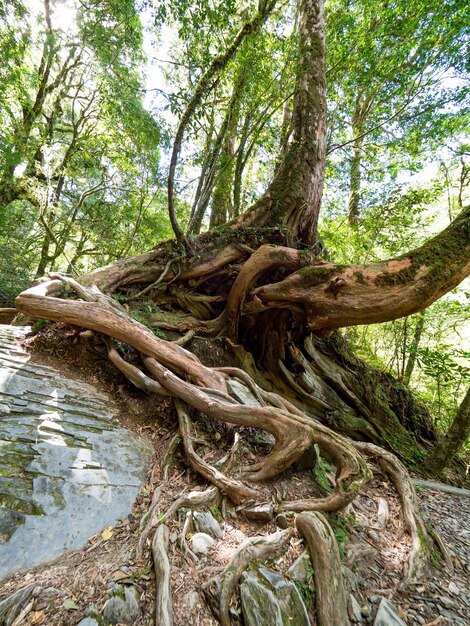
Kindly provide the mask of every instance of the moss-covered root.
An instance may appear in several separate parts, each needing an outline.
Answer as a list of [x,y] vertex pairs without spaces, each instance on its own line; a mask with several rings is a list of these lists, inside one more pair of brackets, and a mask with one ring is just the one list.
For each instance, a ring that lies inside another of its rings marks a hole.
[[334,533],[326,518],[321,513],[305,512],[299,514],[296,518],[296,526],[298,530],[305,538],[313,564],[316,595],[317,612],[319,626],[349,626],[347,606],[347,598],[344,586],[339,549]]
[[292,528],[284,530],[276,532],[270,535],[252,537],[243,543],[230,562],[221,573],[204,585],[203,591],[209,603],[220,622],[221,626],[231,626],[229,611],[230,602],[243,572],[251,561],[261,561],[272,558],[285,551],[294,532]]
[[405,526],[411,537],[412,544],[408,559],[408,564],[406,572],[406,581],[411,582],[419,578],[425,573],[428,563],[428,557],[432,545],[432,541],[428,534],[426,527],[419,511],[419,506],[415,490],[407,469],[395,455],[371,443],[359,442],[353,442],[354,446],[366,455],[374,458],[385,473],[389,475],[393,482],[401,500],[403,515]]

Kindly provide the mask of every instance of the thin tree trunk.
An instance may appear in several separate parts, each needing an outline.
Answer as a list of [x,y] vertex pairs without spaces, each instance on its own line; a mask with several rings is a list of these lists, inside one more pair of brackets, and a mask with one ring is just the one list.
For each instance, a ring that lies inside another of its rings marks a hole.
[[234,170],[234,154],[233,135],[226,137],[219,162],[219,174],[217,178],[217,182],[212,197],[212,206],[210,222],[210,228],[220,225],[225,224],[229,218],[233,215],[234,210],[232,200],[233,168]]
[[180,247],[188,248],[187,241],[178,223],[175,212],[174,195],[174,186],[177,162],[182,145],[184,133],[203,97],[212,89],[214,77],[224,69],[233,57],[244,40],[265,22],[275,5],[275,0],[268,0],[259,4],[259,8],[251,20],[247,21],[241,28],[230,45],[223,54],[218,55],[213,58],[209,66],[200,78],[192,96],[180,120],[173,145],[168,176],[168,209],[170,221],[178,243]]
[[41,248],[40,258],[37,269],[35,274],[35,278],[41,277],[45,275],[48,264],[51,260],[49,253],[51,239],[47,231],[44,236],[43,242]]
[[419,314],[412,341],[410,347],[409,355],[404,372],[403,379],[406,384],[409,384],[416,362],[417,352],[421,339],[424,328],[425,322],[425,310]]
[[426,466],[430,469],[437,470],[441,470],[449,464],[459,449],[465,442],[470,432],[470,388],[469,388],[463,401],[459,407],[455,418],[447,433],[435,446],[426,460]]
[[356,223],[358,219],[359,215],[360,190],[361,182],[361,167],[362,145],[363,139],[359,134],[354,141],[353,146],[353,155],[351,163],[349,192],[348,209],[348,220],[350,224]]

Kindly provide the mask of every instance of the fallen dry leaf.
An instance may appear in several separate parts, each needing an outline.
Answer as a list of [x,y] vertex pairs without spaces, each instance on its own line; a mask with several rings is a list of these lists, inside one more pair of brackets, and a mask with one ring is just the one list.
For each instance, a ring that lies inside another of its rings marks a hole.
[[42,610],[39,611],[37,611],[33,612],[30,621],[30,625],[33,626],[40,623],[43,619],[46,613]]
[[113,535],[112,526],[110,526],[106,528],[101,534],[102,539],[105,541],[109,540],[112,536]]

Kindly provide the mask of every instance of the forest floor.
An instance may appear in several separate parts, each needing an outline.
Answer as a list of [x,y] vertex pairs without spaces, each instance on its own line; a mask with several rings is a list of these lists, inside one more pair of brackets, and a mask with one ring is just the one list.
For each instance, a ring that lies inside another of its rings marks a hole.
[[[353,617],[361,624],[373,624],[380,599],[385,597],[394,604],[404,622],[410,626],[448,624],[452,626],[467,626],[470,622],[470,498],[453,495],[430,489],[418,489],[419,498],[430,523],[440,532],[450,551],[455,571],[451,574],[440,561],[438,553],[430,555],[433,565],[425,577],[415,584],[404,585],[404,573],[410,542],[404,529],[399,500],[392,484],[372,466],[374,478],[347,509],[330,519],[339,543],[349,591],[357,601],[362,613]],[[28,585],[35,584],[42,589],[29,603],[15,626],[25,625],[75,626],[89,611],[92,605],[101,610],[114,583],[134,586],[140,594],[140,614],[135,624],[139,626],[152,626],[154,622],[154,577],[149,547],[141,561],[136,560],[135,552],[140,536],[140,521],[150,506],[153,492],[161,481],[158,469],[150,472],[131,514],[112,528],[91,538],[82,550],[68,553],[48,565],[43,565],[5,581],[0,588],[0,600]],[[92,383],[109,394],[117,406],[120,424],[151,440],[155,448],[154,469],[158,467],[175,432],[176,419],[169,400],[146,395],[135,389],[104,359],[81,349],[71,350],[78,338],[76,332],[55,325],[53,342],[47,331],[31,342],[34,358],[59,368],[62,373]],[[171,576],[175,626],[215,626],[219,623],[196,592],[227,564],[240,544],[250,536],[269,534],[277,529],[275,522],[255,524],[237,516],[222,519],[216,509],[224,536],[216,541],[208,553],[195,562],[183,551],[180,541],[185,515],[166,521],[170,529],[169,557],[172,564]],[[208,485],[185,465],[182,458],[176,455],[168,483],[161,495],[159,511],[164,512],[182,493],[205,489]],[[272,493],[288,491],[298,497],[319,488],[311,471],[291,470],[269,486]],[[284,556],[270,566],[284,573],[305,548],[299,536],[294,536]],[[314,592],[311,583],[299,584],[299,589],[309,607],[311,626],[316,626]],[[224,434],[214,430],[212,443],[216,444]],[[384,520],[384,500],[389,506]],[[335,480],[326,472],[327,480]],[[244,436],[253,437],[248,431]]]

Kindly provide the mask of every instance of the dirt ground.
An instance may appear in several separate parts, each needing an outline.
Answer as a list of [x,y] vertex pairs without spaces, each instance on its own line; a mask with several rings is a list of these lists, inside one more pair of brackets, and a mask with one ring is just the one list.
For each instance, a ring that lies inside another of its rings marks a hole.
[[[170,401],[135,390],[101,355],[99,345],[94,353],[84,346],[78,331],[57,325],[28,341],[34,359],[60,368],[62,373],[93,384],[109,394],[116,406],[120,423],[151,441],[155,451],[152,467],[130,514],[113,527],[92,537],[82,550],[68,553],[48,565],[42,565],[3,582],[0,591],[0,600],[33,582],[42,590],[28,605],[17,626],[38,625],[63,626],[76,625],[93,606],[99,611],[108,597],[113,583],[135,586],[140,595],[140,614],[135,624],[139,626],[154,625],[154,577],[149,545],[140,561],[136,559],[136,549],[141,533],[141,521],[150,505],[154,491],[161,483],[160,464],[176,431],[176,419]],[[411,626],[446,624],[464,626],[470,622],[470,499],[429,490],[420,490],[418,494],[430,523],[440,531],[450,550],[455,570],[453,574],[440,561],[438,554],[431,554],[433,565],[428,575],[416,585],[402,584],[410,541],[404,529],[397,493],[387,479],[373,467],[374,478],[345,511],[330,518],[339,543],[350,591],[358,602],[362,612],[361,624],[373,624],[380,597],[386,597],[396,606],[403,620]],[[171,576],[175,626],[214,626],[219,624],[200,597],[197,604],[189,606],[187,593],[199,591],[204,583],[221,571],[247,537],[275,532],[277,523],[255,524],[241,517],[231,517],[229,508],[223,520],[221,507],[211,510],[222,525],[223,534],[206,555],[195,562],[181,544],[181,534],[185,518],[184,510],[166,522],[170,529],[169,557],[172,564]],[[162,492],[158,510],[163,514],[176,499],[186,492],[205,489],[208,485],[186,466],[178,450],[169,473],[170,479]],[[292,470],[275,482],[266,484],[274,499],[286,492],[295,498],[322,491],[311,470],[300,471]],[[222,426],[215,430],[201,422],[201,436],[207,440],[207,459],[218,448],[223,449],[233,434]],[[284,573],[305,548],[299,535],[294,536],[284,556],[269,565]],[[308,606],[312,626],[316,625],[314,592],[311,581],[299,587]],[[242,435],[257,455],[263,452],[263,442],[257,447],[255,434],[245,429]],[[389,515],[385,525],[380,518],[380,498],[388,503]],[[329,482],[335,479],[327,470],[324,475]]]

